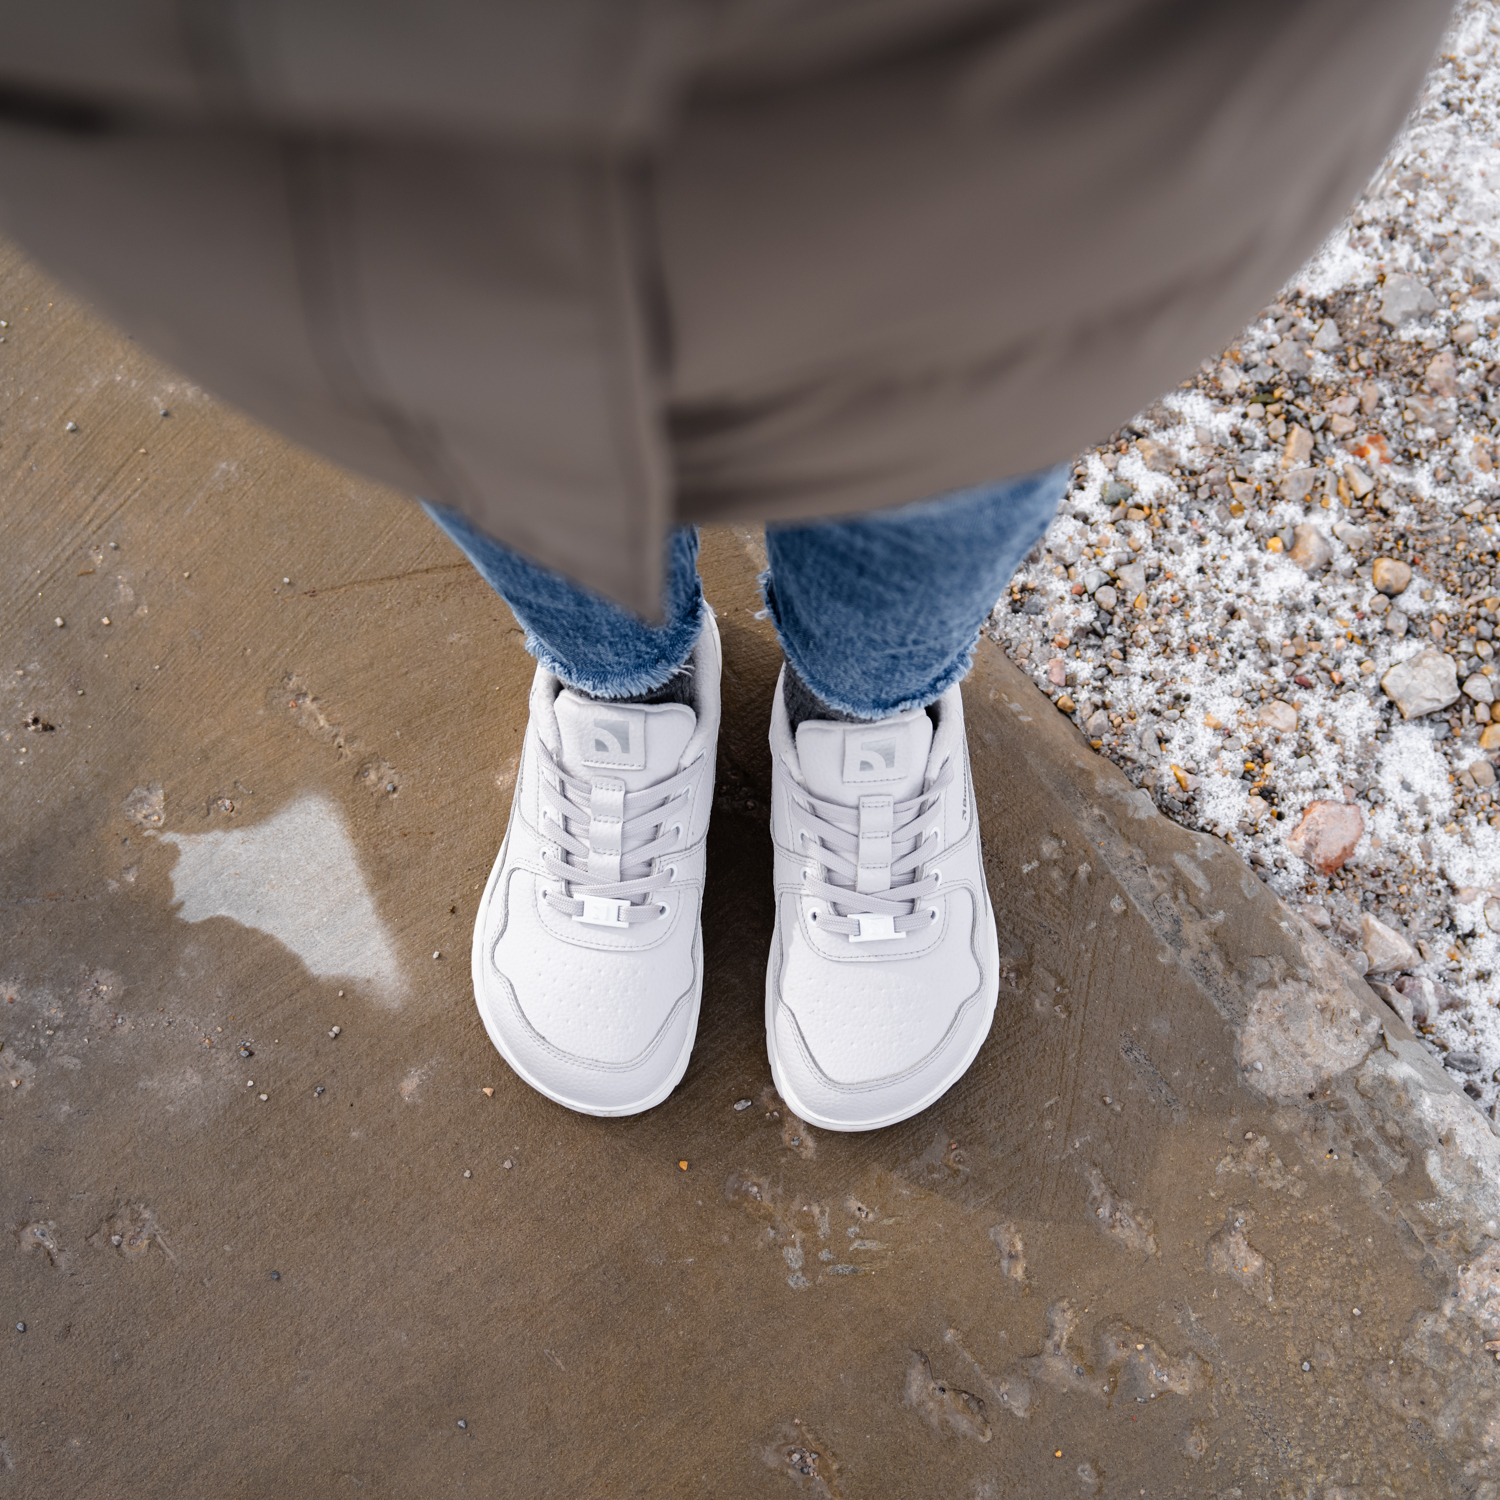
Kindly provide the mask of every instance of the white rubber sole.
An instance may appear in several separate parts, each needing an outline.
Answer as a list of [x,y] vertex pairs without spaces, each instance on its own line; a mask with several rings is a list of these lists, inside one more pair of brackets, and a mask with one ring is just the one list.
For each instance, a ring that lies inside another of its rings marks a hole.
[[991,1031],[998,1000],[999,985],[998,936],[986,882],[984,887],[985,913],[988,920],[988,954],[993,982],[983,1026],[978,1031],[959,1062],[943,1081],[897,1111],[855,1122],[830,1120],[803,1103],[788,1082],[777,1055],[774,1028],[775,997],[772,967],[776,960],[776,945],[774,941],[768,958],[765,1014],[768,1054],[774,1084],[783,1101],[807,1125],[834,1132],[853,1133],[878,1129],[900,1123],[921,1113],[946,1095],[969,1070]]
[[491,1042],[512,1071],[538,1093],[572,1111],[601,1118],[627,1117],[647,1111],[666,1100],[685,1076],[695,1039],[701,1008],[703,973],[701,918],[694,937],[693,956],[697,980],[692,1005],[691,1023],[679,1056],[674,1062],[670,1075],[644,1098],[624,1105],[600,1106],[566,1096],[541,1082],[529,1072],[508,1048],[504,1038],[486,1010],[482,980],[485,957],[485,917],[505,863],[515,811],[514,798],[507,830],[489,876],[477,914],[471,946],[471,975],[477,1009]]

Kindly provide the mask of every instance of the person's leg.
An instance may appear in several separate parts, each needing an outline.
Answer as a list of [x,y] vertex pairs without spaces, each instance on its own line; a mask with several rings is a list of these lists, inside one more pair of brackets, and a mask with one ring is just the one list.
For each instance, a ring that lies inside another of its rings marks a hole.
[[788,661],[772,710],[772,834],[775,851],[776,924],[767,971],[767,1042],[773,1077],[784,1101],[802,1120],[834,1130],[872,1129],[908,1118],[934,1103],[969,1069],[990,1028],[999,992],[999,938],[983,865],[959,688],[980,629],[1015,567],[1044,530],[1065,487],[1065,470],[1057,469],[846,521],[768,529],[765,595]]
[[493,1044],[523,1082],[570,1109],[602,1116],[631,1115],[660,1103],[683,1077],[695,1037],[702,987],[701,911],[719,719],[720,641],[696,573],[697,536],[688,528],[670,537],[664,619],[654,625],[494,542],[450,510],[426,509],[510,606],[537,661],[506,833],[476,913],[471,965],[476,1003]]
[[1046,529],[1065,490],[1068,471],[1066,466],[967,489],[891,510],[817,524],[767,527],[768,572],[763,581],[766,602],[790,667],[823,705],[859,719],[880,719],[934,702],[966,675],[980,630],[1019,563]]
[[697,569],[698,539],[696,528],[679,528],[669,537],[663,622],[651,624],[607,599],[533,563],[482,532],[458,512],[423,501],[423,508],[508,604],[525,633],[525,647],[540,664],[567,685],[592,696],[614,699],[649,697],[669,683],[688,662],[703,625],[705,607]]

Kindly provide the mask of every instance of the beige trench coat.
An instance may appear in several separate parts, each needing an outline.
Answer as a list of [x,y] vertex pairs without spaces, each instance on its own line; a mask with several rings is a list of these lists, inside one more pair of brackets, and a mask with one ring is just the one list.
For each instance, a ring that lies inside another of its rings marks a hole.
[[1105,435],[1226,341],[1314,247],[1366,181],[1409,108],[1449,11],[1439,0],[730,0],[0,0],[0,214],[8,233],[157,352],[259,418],[358,471],[458,508],[509,545],[648,614],[656,609],[665,529],[681,521],[803,519],[882,507],[1046,465]]

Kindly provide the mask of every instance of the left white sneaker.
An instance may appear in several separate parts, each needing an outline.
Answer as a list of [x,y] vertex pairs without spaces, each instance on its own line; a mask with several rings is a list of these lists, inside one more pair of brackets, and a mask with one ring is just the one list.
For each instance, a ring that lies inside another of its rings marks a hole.
[[664,1101],[684,1075],[696,1032],[703,981],[701,918],[706,836],[714,790],[721,659],[717,626],[710,612],[694,652],[693,704],[628,705],[586,698],[538,666],[508,829],[480,904],[471,953],[476,1002],[490,1038],[505,1060],[530,1086],[570,1109],[598,1116],[626,1116]]
[[770,731],[773,766],[771,831],[775,850],[775,925],[767,974],[766,1027],[773,1079],[785,1103],[808,1124],[842,1132],[878,1128],[913,1116],[940,1098],[969,1068],[990,1029],[998,994],[998,935],[982,863],[960,692],[955,686],[933,706],[874,723],[802,722],[793,738],[778,681]]

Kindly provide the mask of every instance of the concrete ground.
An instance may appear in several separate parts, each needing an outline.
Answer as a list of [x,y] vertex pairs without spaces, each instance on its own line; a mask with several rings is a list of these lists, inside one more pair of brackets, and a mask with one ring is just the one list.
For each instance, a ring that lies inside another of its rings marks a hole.
[[846,1138],[808,1130],[773,1093],[763,1043],[763,971],[771,920],[765,733],[778,652],[754,598],[755,534],[708,536],[704,572],[724,628],[726,726],[704,922],[707,986],[693,1065],[667,1104],[628,1122],[574,1117],[527,1090],[490,1048],[469,994],[469,926],[507,814],[531,669],[509,614],[413,505],[297,452],[164,370],[6,250],[0,253],[0,752],[0,1349],[0,1496],[688,1496],[1497,1496],[1500,1372],[1483,1342],[1500,1334],[1500,1140],[1370,991],[1218,841],[1171,826],[988,644],[966,688],[981,817],[1007,970],[996,1027],[973,1069],[940,1105],[897,1129]]

